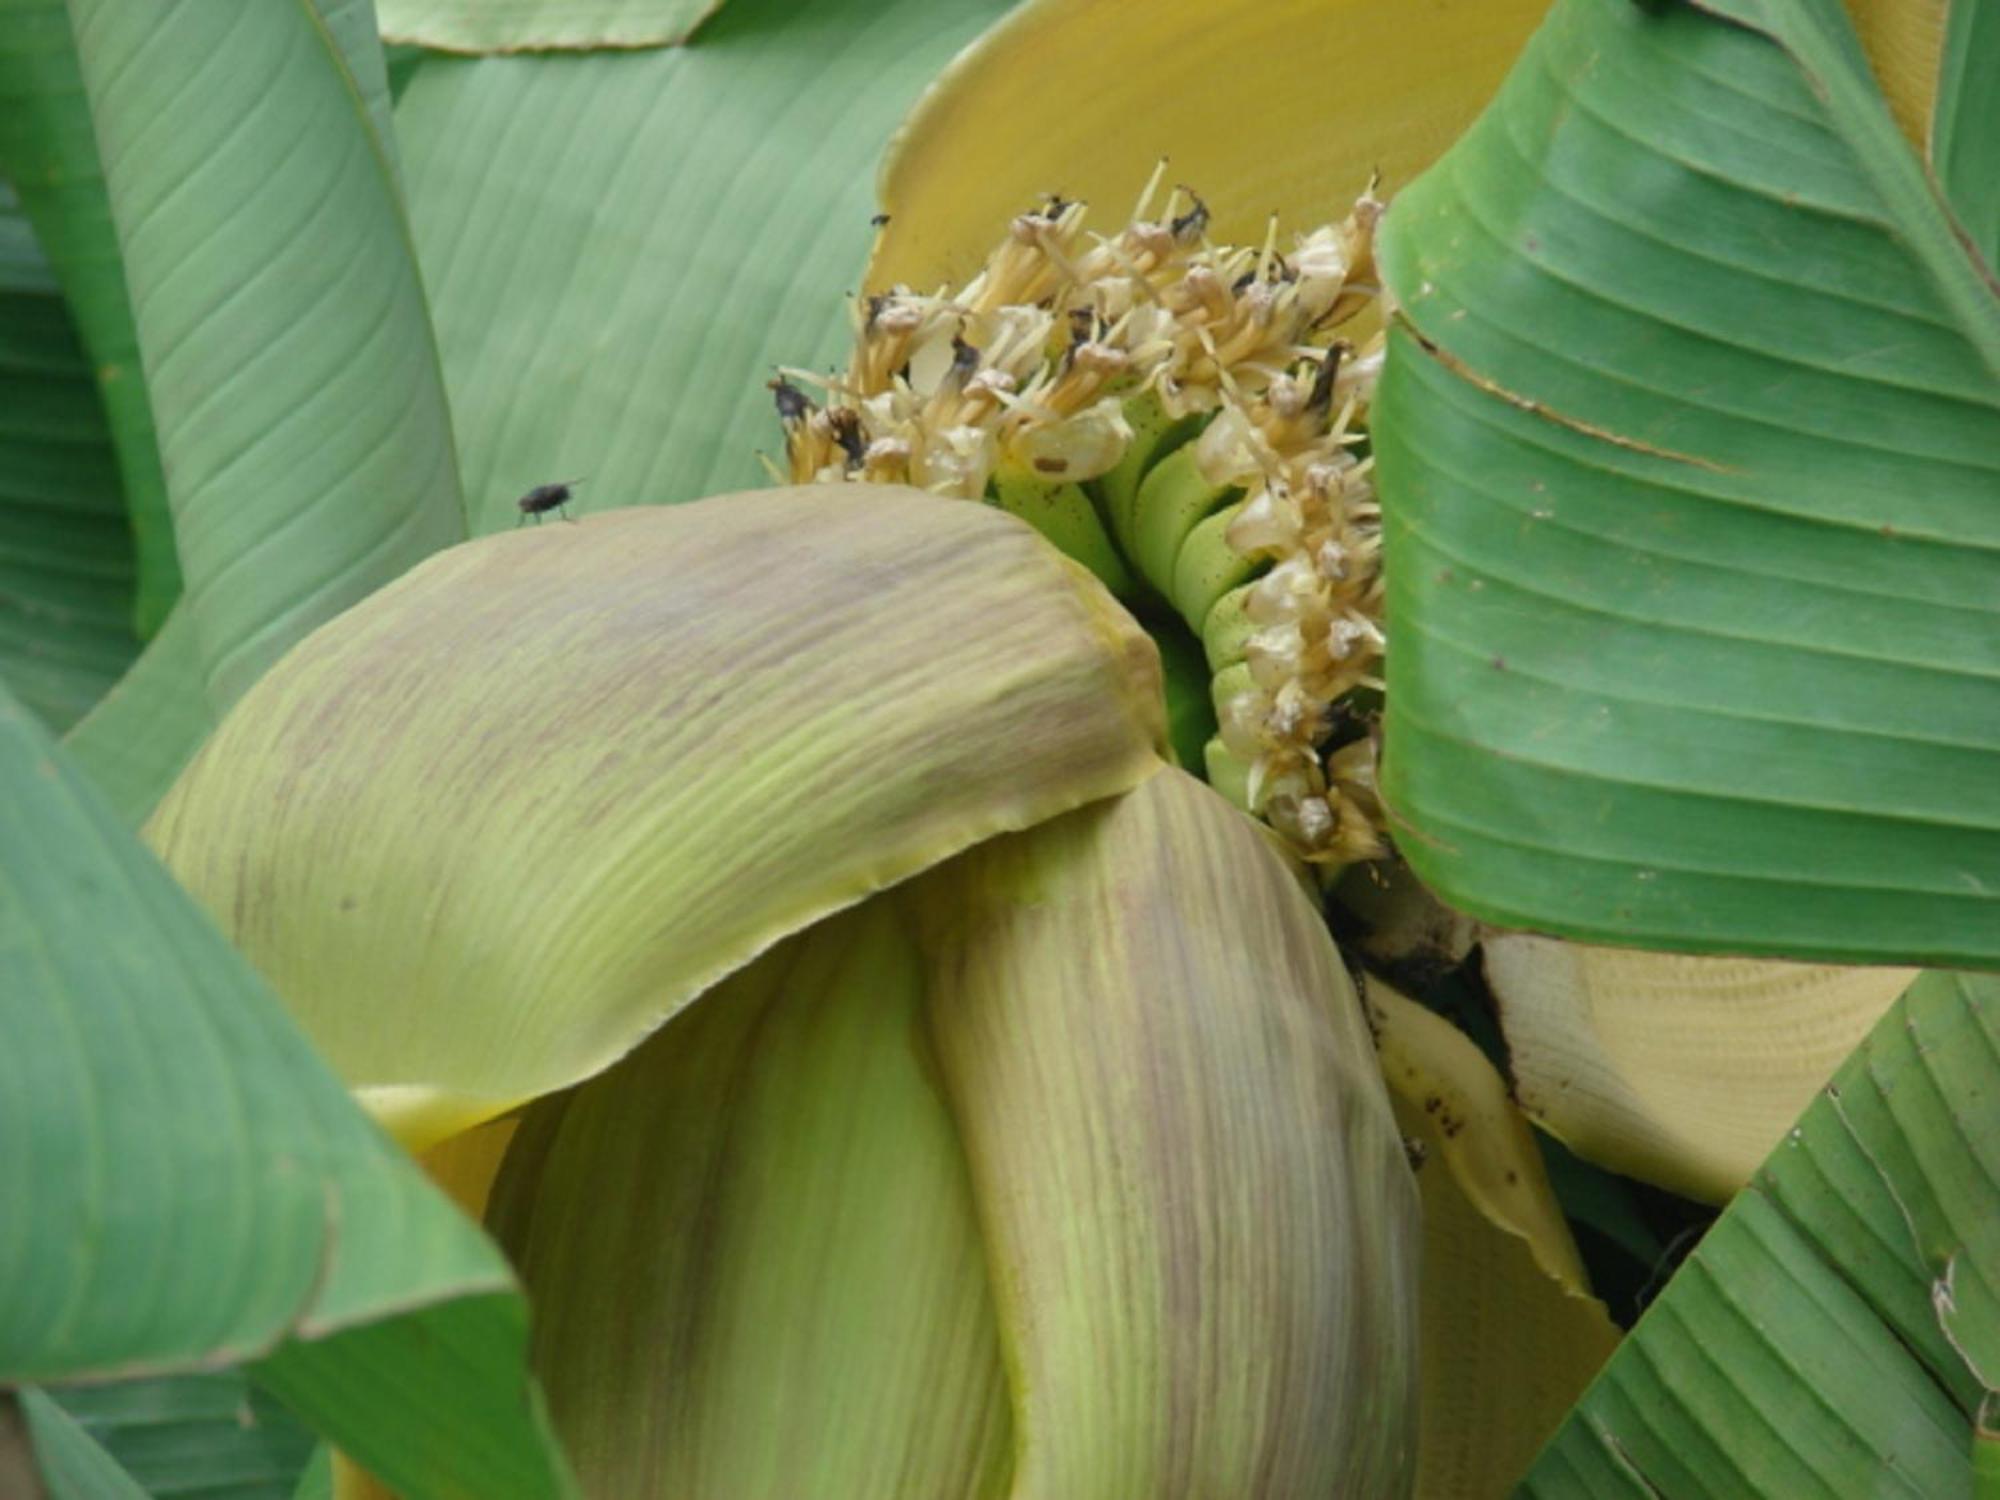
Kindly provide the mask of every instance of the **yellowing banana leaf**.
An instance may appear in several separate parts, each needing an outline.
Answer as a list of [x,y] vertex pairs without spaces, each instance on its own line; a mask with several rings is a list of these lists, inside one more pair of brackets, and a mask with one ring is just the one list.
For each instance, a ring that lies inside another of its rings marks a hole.
[[2000,130],[2000,15],[1981,0],[1845,0],[1845,7],[1899,129],[1926,160],[1968,242],[1990,269],[2000,264]]
[[2000,1365],[2000,1217],[1992,1211],[2000,1188],[2000,986],[1990,977],[1930,973],[1913,986],[1815,1100],[1640,1320],[1536,1464],[1520,1494],[1534,1499],[1724,1495],[1749,1500],[1846,1500],[1860,1495],[1928,1500],[1974,1494],[1975,1420]]
[[416,240],[439,334],[475,533],[514,526],[516,499],[533,485],[580,475],[583,510],[681,502],[763,483],[757,452],[777,453],[780,440],[766,384],[780,363],[823,367],[843,355],[852,334],[848,304],[870,238],[870,173],[895,123],[933,72],[1004,8],[1004,0],[731,0],[682,48],[424,61],[397,104]]
[[1932,133],[1934,104],[1942,61],[1948,12],[1953,8],[1952,0],[1843,0],[1843,6],[1899,129],[1919,152],[1927,149]]
[[417,1149],[603,1069],[695,995],[783,936],[980,840],[1130,787],[1153,771],[1165,739],[1154,649],[1096,582],[1012,518],[903,491],[847,487],[766,492],[519,529],[444,553],[312,637],[253,690],[162,804],[148,835],[169,865],[273,984],[344,1078]]
[[880,195],[889,218],[867,274],[870,288],[903,280],[925,290],[975,274],[1010,218],[1053,194],[1091,201],[1108,227],[1119,222],[1164,155],[1173,178],[1203,195],[1219,241],[1259,242],[1274,211],[1298,231],[1341,218],[1378,168],[1390,190],[1398,189],[1440,153],[1490,96],[1546,6],[1546,0],[1447,0],[1415,6],[1375,0],[1279,0],[1225,7],[1196,0],[1151,0],[1140,22],[1128,0],[1028,0],[959,57],[920,100],[883,165]]
[[1443,1018],[1371,977],[1366,986],[1366,999],[1384,1076],[1396,1098],[1432,1120],[1451,1173],[1471,1201],[1494,1225],[1525,1241],[1542,1273],[1574,1292],[1586,1291],[1583,1266],[1546,1177],[1538,1168],[1524,1172],[1520,1167],[1540,1161],[1530,1128],[1509,1097],[1506,1084],[1469,1037]]
[[495,1176],[520,1123],[521,1115],[510,1113],[448,1138],[418,1155],[418,1160],[432,1180],[468,1213],[480,1218],[484,1214]]
[[1445,900],[1499,924],[1626,944],[1844,961],[1992,963],[2000,953],[2000,638],[1993,552],[2000,543],[2000,297],[1874,87],[1838,8],[1824,0],[1658,6],[1561,0],[1488,113],[1388,214],[1381,262],[1402,309],[1375,415],[1396,646],[1390,654],[1385,788],[1406,857]]
[[1415,1148],[1423,1212],[1423,1270],[1420,1282],[1421,1389],[1416,1494],[1419,1500],[1482,1500],[1507,1494],[1616,1345],[1619,1336],[1602,1303],[1590,1294],[1573,1239],[1553,1196],[1529,1127],[1507,1096],[1505,1083],[1474,1044],[1449,1022],[1371,977],[1364,987],[1368,1013],[1399,1125]]
[[585,50],[664,46],[684,42],[725,0],[377,0],[381,31],[385,39],[456,53],[482,54],[556,49]]
[[410,1496],[560,1497],[568,1492],[560,1455],[542,1423],[524,1369],[525,1309],[502,1257],[358,1110],[252,972],[19,708],[0,694],[0,1001],[0,1140],[0,1200],[8,1204],[8,1235],[0,1243],[0,1383],[94,1381],[252,1361],[257,1380]]
[[598,1493],[868,1497],[1284,1495],[1399,1495],[1412,1454],[1414,1198],[1356,1001],[1318,916],[1256,828],[1184,773],[1165,770],[1126,795],[990,842],[780,946],[679,1014],[629,1058],[589,1084],[531,1107],[503,1166],[490,1217],[538,1299],[536,1357],[586,1486]]
[[1803,1109],[1914,978],[1917,971],[1889,968],[1860,969],[1597,948],[1522,935],[1490,933],[1484,940],[1485,973],[1499,1006],[1518,1097],[1527,1114],[1588,1160],[1699,1199],[1722,1203],[1742,1187]]

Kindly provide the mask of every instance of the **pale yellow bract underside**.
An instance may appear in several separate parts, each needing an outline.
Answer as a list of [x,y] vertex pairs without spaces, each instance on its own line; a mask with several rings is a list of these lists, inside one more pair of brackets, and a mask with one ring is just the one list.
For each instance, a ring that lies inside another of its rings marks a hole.
[[709,985],[785,935],[981,840],[1130,787],[1158,769],[1162,713],[1154,648],[1097,584],[1011,517],[905,492],[841,488],[752,494],[520,529],[446,551],[308,639],[247,695],[165,800],[147,831],[155,849],[273,984],[342,1076],[410,1146],[419,1148],[603,1069]]

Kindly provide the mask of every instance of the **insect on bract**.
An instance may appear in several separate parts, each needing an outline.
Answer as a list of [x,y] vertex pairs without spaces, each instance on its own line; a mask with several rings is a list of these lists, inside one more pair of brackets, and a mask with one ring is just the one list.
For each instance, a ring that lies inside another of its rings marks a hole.
[[558,511],[564,520],[573,520],[565,508],[572,497],[572,488],[582,483],[581,478],[567,481],[539,485],[524,494],[517,502],[523,521],[532,516],[539,525],[542,515],[552,510]]

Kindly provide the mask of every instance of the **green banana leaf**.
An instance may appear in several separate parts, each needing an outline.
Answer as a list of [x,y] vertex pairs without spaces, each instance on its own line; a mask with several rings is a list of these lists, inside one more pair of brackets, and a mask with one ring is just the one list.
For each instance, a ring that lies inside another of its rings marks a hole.
[[[1381,261],[1400,306],[1376,417],[1393,621],[1384,784],[1402,849],[1424,880],[1452,904],[1502,924],[1653,947],[1975,967],[2000,961],[2000,304],[1991,275],[1893,122],[1836,0],[1760,0],[1703,6],[1560,0],[1491,108],[1434,169],[1399,196],[1385,223]],[[1966,76],[1989,76],[2000,28],[1958,26]],[[2000,133],[1958,145],[1991,180],[2000,161]],[[1961,93],[1960,123],[1984,117]]]
[[[99,146],[170,491],[185,590],[176,618],[139,663],[122,711],[78,726],[86,763],[143,778],[112,787],[120,806],[145,807],[232,699],[298,638],[463,532],[451,428],[418,275],[380,122],[386,118],[386,77],[362,7],[279,5],[238,8],[138,7],[74,0],[76,54]],[[132,723],[136,706],[167,709],[155,723]],[[155,747],[136,761],[121,746],[136,737]]]
[[334,1489],[333,1452],[323,1444],[312,1452],[290,1500],[333,1500]]
[[[66,0],[0,0],[0,175],[12,179],[49,251],[101,388],[122,479],[138,573],[127,602],[140,636],[149,638],[161,627],[181,590],[181,574],[161,458],[126,278]],[[392,146],[387,86],[370,0],[318,0],[320,12],[386,148]]]
[[113,445],[92,367],[52,273],[10,188],[0,182],[0,679],[55,732],[63,731],[92,706],[126,669],[139,648],[131,624],[134,559]]
[[252,1361],[258,1381],[409,1496],[566,1494],[562,1465],[523,1370],[526,1312],[502,1257],[358,1110],[257,978],[18,705],[0,695],[0,1028],[1,1200],[10,1206],[0,1274],[0,1381],[24,1384],[117,1378]]
[[48,1388],[48,1395],[155,1500],[289,1500],[314,1448],[314,1438],[299,1420],[236,1370],[143,1380]]
[[517,52],[539,50],[655,47],[685,42],[696,27],[722,6],[724,0],[383,0],[379,7],[384,38],[455,53]]
[[413,220],[465,462],[465,488],[475,533],[518,525],[517,498],[536,484],[581,477],[583,510],[684,501],[764,483],[755,454],[780,449],[766,383],[781,360],[827,366],[843,358],[851,331],[843,296],[853,291],[869,245],[874,163],[922,83],[1005,6],[1004,0],[733,0],[683,47],[546,56],[427,57],[397,102]]
[[147,639],[160,627],[180,590],[180,572],[165,483],[125,277],[65,0],[0,0],[0,176],[12,181],[44,247],[69,304],[103,400],[131,527],[130,549],[136,553],[137,579],[128,588],[127,607],[139,636]]
[[136,661],[72,730],[64,743],[79,767],[100,789],[128,827],[139,826],[212,728],[215,720],[201,691],[200,646],[192,613],[178,603]]
[[155,1500],[75,1418],[45,1392],[32,1386],[18,1392],[19,1408],[32,1444],[33,1456],[47,1500]]
[[1917,981],[1844,1066],[1669,1283],[1538,1458],[1519,1493],[1530,1500],[1727,1496],[1732,1500],[1848,1500],[1860,1496],[1939,1500],[1973,1494],[1975,1417],[2000,1371],[2000,1032],[2000,977],[1933,973]]
[[377,146],[393,178],[399,173],[400,153],[393,122],[393,100],[386,50],[382,40],[374,0],[310,0],[324,25],[340,63],[362,103]]
[[1928,156],[1957,218],[1989,270],[2000,266],[2000,10],[1982,0],[1950,0]]

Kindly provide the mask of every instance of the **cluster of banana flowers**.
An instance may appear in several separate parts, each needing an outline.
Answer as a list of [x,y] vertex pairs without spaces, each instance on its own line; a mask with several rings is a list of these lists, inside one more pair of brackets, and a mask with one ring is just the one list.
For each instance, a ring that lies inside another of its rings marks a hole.
[[[791,482],[899,482],[956,498],[988,498],[1034,523],[1129,602],[1140,597],[1178,611],[1207,648],[1218,732],[1205,751],[1207,777],[1277,827],[1304,859],[1340,864],[1383,854],[1374,747],[1361,702],[1381,689],[1380,527],[1369,458],[1357,452],[1383,352],[1379,330],[1359,352],[1338,333],[1374,301],[1373,234],[1383,206],[1370,187],[1342,222],[1313,229],[1281,252],[1275,217],[1260,247],[1213,244],[1203,201],[1177,188],[1158,210],[1162,162],[1125,227],[1109,236],[1087,230],[1085,204],[1057,199],[1014,218],[979,274],[961,288],[921,293],[901,284],[857,302],[856,348],[846,372],[824,377],[796,371],[775,383]],[[823,387],[824,405],[808,399],[794,379]]]
[[1165,760],[1159,665],[1153,644],[1096,580],[1011,516],[882,486],[747,493],[492,537],[441,554],[305,641],[243,699],[155,814],[150,841],[281,993],[364,1103],[482,1212],[517,1264],[535,1306],[534,1362],[587,1494],[725,1497],[1400,1495],[1414,1465],[1417,1196],[1355,991],[1296,870],[1262,828]]

